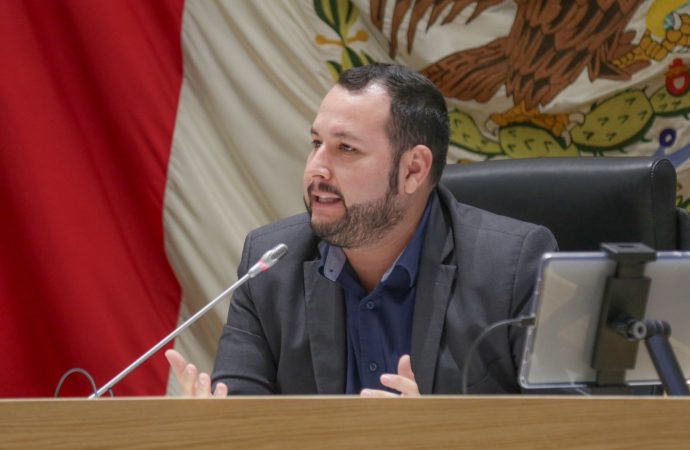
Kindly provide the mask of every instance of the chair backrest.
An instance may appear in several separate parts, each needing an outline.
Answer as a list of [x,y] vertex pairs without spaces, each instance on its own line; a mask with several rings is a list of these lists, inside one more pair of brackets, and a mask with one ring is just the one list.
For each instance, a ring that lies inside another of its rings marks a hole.
[[642,242],[658,250],[690,249],[690,215],[687,210],[676,208],[676,172],[669,160],[644,157],[578,157],[574,158],[549,158],[496,160],[465,164],[454,164],[446,166],[441,183],[452,191],[459,201],[497,213],[548,227],[554,234],[562,251],[579,251],[598,250],[601,242]]

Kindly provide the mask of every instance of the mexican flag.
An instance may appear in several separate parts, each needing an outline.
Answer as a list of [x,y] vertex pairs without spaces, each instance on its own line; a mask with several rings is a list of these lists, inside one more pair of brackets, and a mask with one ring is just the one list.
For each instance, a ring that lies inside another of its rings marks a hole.
[[[430,76],[446,94],[452,119],[451,163],[524,156],[506,141],[506,132],[569,156],[667,155],[679,169],[679,203],[688,198],[690,129],[684,116],[690,108],[688,59],[682,51],[690,43],[688,7],[677,2],[644,1],[623,14],[615,34],[601,34],[601,46],[611,45],[612,51],[590,59],[615,57],[616,77],[601,69],[605,65],[587,64],[545,98],[525,89],[511,91],[513,39],[528,18],[517,2],[416,2],[388,0],[112,0],[5,0],[0,11],[0,306],[0,397],[52,397],[62,375],[76,367],[88,372],[100,387],[237,279],[235,273],[246,233],[253,228],[302,211],[301,174],[310,146],[309,130],[320,101],[343,69],[376,61],[404,63]],[[210,371],[228,305],[227,300],[170,344],[205,371]],[[116,395],[160,395],[177,390],[161,351],[113,388]],[[638,99],[645,117],[617,128],[618,134],[607,141],[601,118],[614,117],[631,94]],[[60,395],[87,396],[93,391],[88,378],[79,371],[65,381]],[[453,61],[470,88],[455,92],[448,83],[447,61]],[[480,77],[470,70],[483,56],[502,61]],[[525,47],[549,53],[544,36],[530,35]],[[600,2],[544,2],[564,8],[595,8]],[[525,115],[517,123],[509,118],[522,101]],[[558,69],[546,59],[540,73]],[[472,84],[472,80],[493,80],[494,85]]]

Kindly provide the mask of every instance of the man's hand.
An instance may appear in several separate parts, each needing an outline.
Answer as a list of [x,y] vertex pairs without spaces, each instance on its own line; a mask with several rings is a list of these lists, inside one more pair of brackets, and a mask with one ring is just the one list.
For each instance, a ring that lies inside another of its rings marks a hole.
[[383,385],[399,392],[401,394],[396,394],[381,390],[367,389],[363,389],[360,394],[363,397],[376,397],[380,398],[387,397],[419,397],[420,395],[413,371],[412,372],[410,357],[409,355],[403,355],[400,359],[398,365],[398,374],[383,374],[380,380]]
[[210,397],[215,397],[222,398],[227,396],[228,392],[227,386],[223,383],[217,383],[212,396],[211,391],[211,380],[209,375],[203,372],[197,375],[198,371],[196,367],[192,364],[187,362],[180,353],[172,349],[165,351],[166,357],[176,378],[180,385],[184,396],[197,397],[201,398]]

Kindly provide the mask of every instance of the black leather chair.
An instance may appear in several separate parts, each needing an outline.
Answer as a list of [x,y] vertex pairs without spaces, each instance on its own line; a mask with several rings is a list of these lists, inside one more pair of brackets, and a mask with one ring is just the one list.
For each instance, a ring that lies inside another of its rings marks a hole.
[[452,191],[459,201],[497,213],[546,226],[555,234],[561,251],[581,251],[598,250],[601,242],[641,242],[658,250],[690,250],[690,215],[687,210],[676,208],[676,172],[669,160],[644,157],[580,157],[576,158],[552,158],[495,160],[466,164],[451,164],[446,167],[441,182]]

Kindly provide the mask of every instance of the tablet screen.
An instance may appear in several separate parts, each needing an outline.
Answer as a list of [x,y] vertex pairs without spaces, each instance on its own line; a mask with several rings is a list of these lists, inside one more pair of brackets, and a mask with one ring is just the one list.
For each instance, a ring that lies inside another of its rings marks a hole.
[[[537,318],[534,326],[528,329],[525,349],[520,374],[520,384],[526,388],[583,387],[595,384],[596,372],[590,365],[602,299],[607,277],[613,274],[616,264],[602,252],[563,252],[545,254],[542,259],[532,309]],[[644,274],[652,280],[645,313],[645,319],[664,320],[670,324],[672,330],[670,341],[682,370],[686,377],[690,374],[690,252],[658,252],[656,261],[648,263]],[[658,376],[644,344],[640,341],[635,368],[626,371],[626,383],[630,385],[660,384]]]

